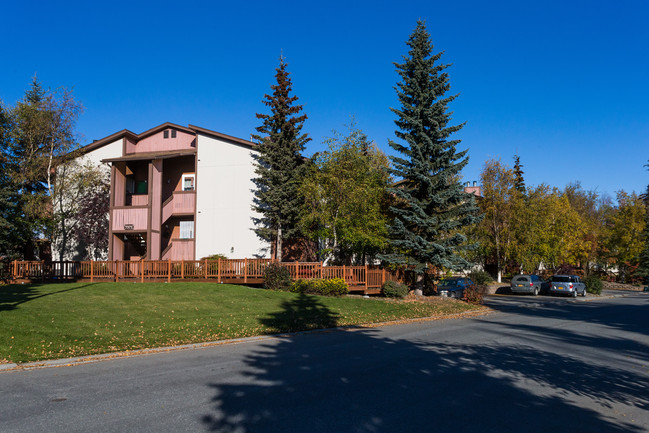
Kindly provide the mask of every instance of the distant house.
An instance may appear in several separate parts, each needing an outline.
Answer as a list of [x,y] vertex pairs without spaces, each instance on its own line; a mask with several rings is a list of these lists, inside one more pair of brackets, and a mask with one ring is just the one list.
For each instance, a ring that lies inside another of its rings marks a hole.
[[254,143],[193,125],[185,127],[168,122],[139,134],[123,130],[83,147],[79,151],[84,159],[99,164],[105,164],[110,170],[111,185],[110,192],[109,243],[107,255],[109,260],[149,259],[154,260],[193,260],[215,254],[222,254],[228,257],[266,257],[270,246],[255,235],[253,219],[259,216],[252,209],[254,194]]
[[477,197],[482,197],[481,194],[481,187],[477,185],[477,181],[473,181],[473,182],[471,186],[471,182],[466,181],[464,188],[464,192],[473,194]]

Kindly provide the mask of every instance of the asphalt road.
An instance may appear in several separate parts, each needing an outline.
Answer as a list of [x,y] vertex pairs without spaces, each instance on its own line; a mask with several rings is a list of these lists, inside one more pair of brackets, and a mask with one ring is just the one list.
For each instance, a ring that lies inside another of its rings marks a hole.
[[[324,432],[649,432],[649,294],[635,294],[612,299],[570,299],[523,296],[498,296],[487,299],[494,312],[481,317],[422,322],[396,326],[315,333],[103,361],[76,366],[0,372],[0,432],[12,432]],[[330,313],[316,301],[304,308],[317,308]]]

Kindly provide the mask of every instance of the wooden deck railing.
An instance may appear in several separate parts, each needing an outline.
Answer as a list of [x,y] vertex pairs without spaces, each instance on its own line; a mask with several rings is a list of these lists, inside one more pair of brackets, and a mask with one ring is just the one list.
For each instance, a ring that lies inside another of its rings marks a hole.
[[[183,260],[96,261],[68,262],[12,261],[9,267],[10,280],[48,281],[77,280],[104,281],[159,281],[198,280],[240,284],[261,284],[264,280],[264,272],[267,266],[274,262],[270,259],[231,259],[205,260]],[[319,262],[284,262],[280,265],[288,269],[292,279],[341,278],[347,282],[351,291],[361,291],[365,293],[379,293],[385,281],[397,281],[401,279],[396,273],[370,266],[325,266]]]

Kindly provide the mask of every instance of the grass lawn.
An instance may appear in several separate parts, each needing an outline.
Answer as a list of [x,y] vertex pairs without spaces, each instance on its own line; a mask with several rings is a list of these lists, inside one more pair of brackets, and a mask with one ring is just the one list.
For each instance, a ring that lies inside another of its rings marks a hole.
[[120,351],[194,343],[285,332],[443,315],[449,315],[480,308],[463,302],[440,298],[435,299],[431,302],[399,302],[355,297],[333,298],[270,291],[226,284],[202,283],[87,283],[10,285],[0,286],[0,363],[12,362],[16,363]]

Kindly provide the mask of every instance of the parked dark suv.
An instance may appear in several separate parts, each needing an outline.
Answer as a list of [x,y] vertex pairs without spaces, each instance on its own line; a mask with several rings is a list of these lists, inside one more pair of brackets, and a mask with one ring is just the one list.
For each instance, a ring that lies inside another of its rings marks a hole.
[[468,287],[475,286],[474,282],[470,279],[465,277],[449,277],[443,279],[438,283],[437,288],[437,292],[440,296],[444,296],[451,297],[459,299],[463,298],[464,290]]
[[521,293],[532,294],[536,296],[544,291],[544,287],[543,286],[544,282],[539,276],[535,275],[518,275],[513,277],[511,281],[511,291],[514,293]]

